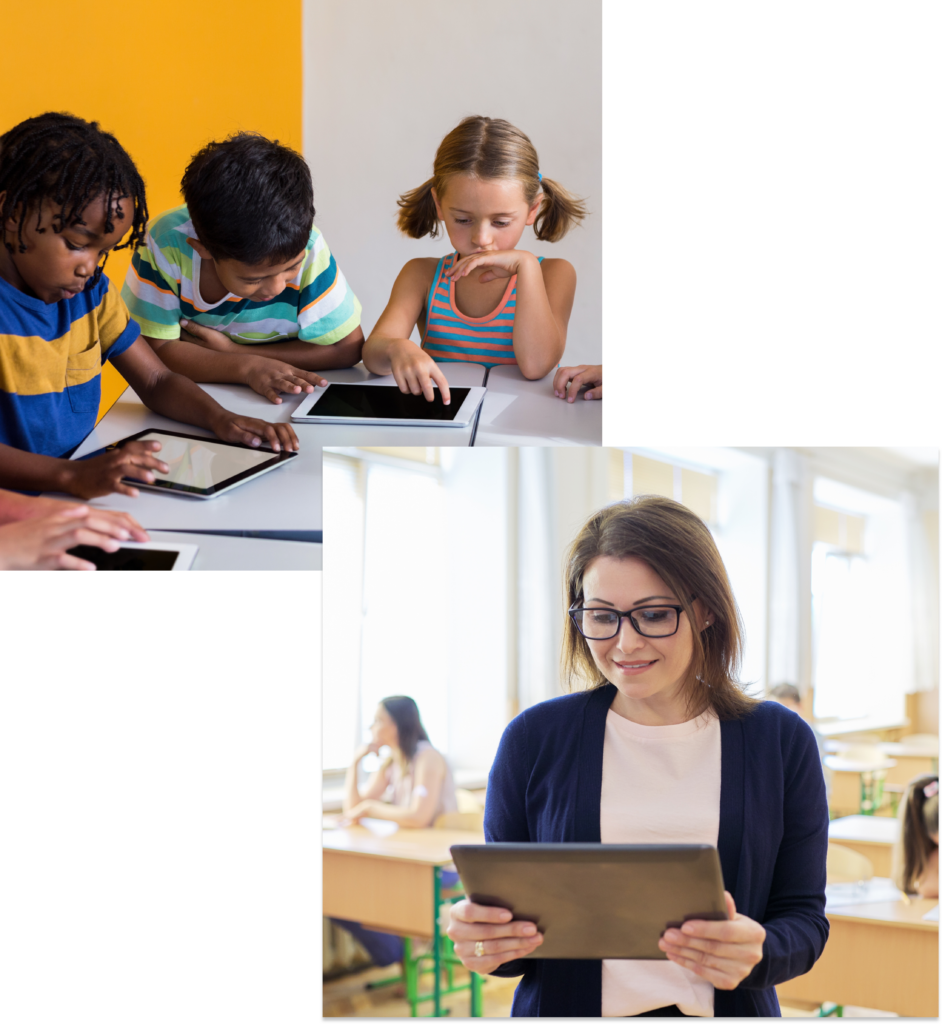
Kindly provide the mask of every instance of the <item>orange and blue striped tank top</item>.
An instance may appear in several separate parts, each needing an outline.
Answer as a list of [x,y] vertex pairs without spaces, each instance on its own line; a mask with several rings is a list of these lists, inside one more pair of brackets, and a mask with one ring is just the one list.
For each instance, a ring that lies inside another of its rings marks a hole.
[[516,274],[511,278],[499,303],[492,312],[481,318],[468,317],[457,309],[455,297],[455,282],[442,276],[456,261],[457,253],[452,253],[439,260],[426,301],[426,329],[422,346],[437,362],[468,361],[488,367],[503,365],[516,365],[513,347],[513,331],[516,302]]

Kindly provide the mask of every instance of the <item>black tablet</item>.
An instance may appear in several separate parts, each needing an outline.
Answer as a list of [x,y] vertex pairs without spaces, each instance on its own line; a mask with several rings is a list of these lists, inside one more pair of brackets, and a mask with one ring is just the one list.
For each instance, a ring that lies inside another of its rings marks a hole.
[[116,552],[108,552],[92,545],[82,545],[69,549],[68,553],[94,564],[98,571],[182,571],[190,569],[198,549],[198,545],[151,542],[145,543],[125,542]]
[[294,422],[353,423],[369,425],[424,426],[430,425],[463,427],[470,424],[486,390],[482,387],[450,387],[450,404],[446,406],[437,387],[434,388],[433,400],[429,401],[422,395],[403,394],[398,387],[388,385],[333,383],[324,388],[319,388],[303,399],[291,417]]
[[282,466],[297,457],[297,452],[282,451],[278,453],[262,448],[255,448],[237,443],[160,429],[142,431],[108,446],[108,450],[121,447],[131,441],[160,441],[162,448],[154,454],[169,466],[169,474],[154,472],[154,482],[150,484],[126,477],[123,482],[140,489],[182,494],[204,499],[213,498],[260,475]]
[[716,848],[706,845],[638,845],[559,843],[490,843],[452,846],[450,850],[470,901],[510,909],[515,918],[535,922],[545,941],[527,958],[584,959],[667,959],[657,942],[667,927],[677,927],[690,919],[727,920],[721,868]]

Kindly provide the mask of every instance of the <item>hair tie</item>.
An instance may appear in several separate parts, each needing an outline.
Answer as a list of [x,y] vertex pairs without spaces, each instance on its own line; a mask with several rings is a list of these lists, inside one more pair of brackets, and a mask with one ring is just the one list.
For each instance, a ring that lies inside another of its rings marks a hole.
[[542,182],[542,175],[539,171],[538,173],[538,178],[539,182]]
[[923,788],[924,797],[927,799],[937,795],[939,791],[939,784],[938,780],[934,780]]

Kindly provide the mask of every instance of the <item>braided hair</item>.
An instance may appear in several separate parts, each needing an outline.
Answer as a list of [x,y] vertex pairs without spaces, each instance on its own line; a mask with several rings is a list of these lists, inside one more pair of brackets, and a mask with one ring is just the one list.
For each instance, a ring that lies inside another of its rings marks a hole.
[[[36,229],[40,232],[42,200],[49,199],[62,207],[52,223],[53,232],[60,233],[66,226],[80,221],[82,213],[91,202],[102,196],[105,206],[105,232],[110,233],[116,228],[113,221],[118,199],[131,198],[134,207],[130,237],[114,248],[138,247],[144,240],[148,218],[144,183],[133,161],[114,136],[101,130],[97,122],[90,122],[66,113],[48,112],[20,122],[0,137],[0,192],[6,193],[0,216],[4,220],[20,209],[17,236],[19,253],[26,252],[23,233],[28,214],[36,212]],[[101,265],[91,283],[97,282],[103,269]],[[10,254],[15,251],[12,243],[4,242]]]

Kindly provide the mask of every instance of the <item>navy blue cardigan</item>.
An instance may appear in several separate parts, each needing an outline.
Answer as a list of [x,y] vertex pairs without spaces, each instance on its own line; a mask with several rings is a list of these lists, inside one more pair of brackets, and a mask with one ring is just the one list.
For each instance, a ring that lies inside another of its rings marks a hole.
[[[732,894],[739,912],[763,924],[767,932],[762,960],[734,991],[715,990],[714,1012],[716,1017],[781,1016],[774,986],[808,971],[822,952],[830,929],[824,913],[828,816],[824,782],[814,733],[797,714],[773,702],[762,702],[742,719],[721,722],[721,789],[718,846],[725,886]],[[604,733],[607,713],[617,690],[608,683],[601,688],[553,699],[533,706],[515,718],[505,730],[488,782],[485,821],[486,841],[600,842],[600,809]],[[493,973],[505,976],[523,975],[513,1000],[513,1016],[601,1016],[601,960],[517,960],[503,965]]]

